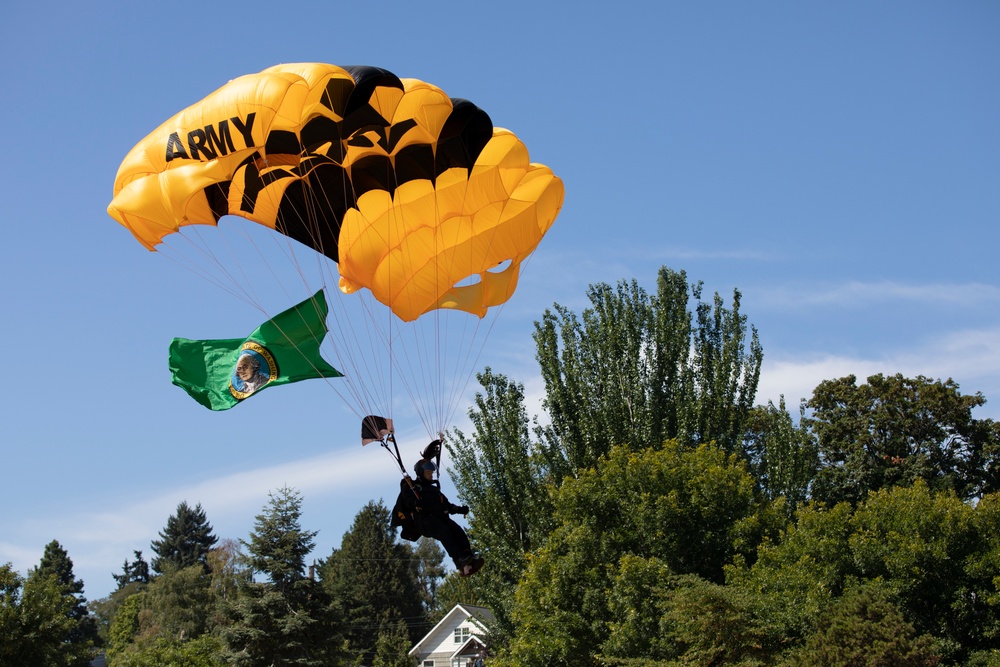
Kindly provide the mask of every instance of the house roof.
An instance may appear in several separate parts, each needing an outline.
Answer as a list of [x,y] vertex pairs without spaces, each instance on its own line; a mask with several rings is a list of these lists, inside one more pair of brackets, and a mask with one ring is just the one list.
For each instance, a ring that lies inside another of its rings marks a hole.
[[487,625],[495,620],[495,616],[488,608],[471,605],[465,605],[459,604],[450,610],[423,638],[419,640],[409,652],[408,655],[417,656],[429,654],[432,648],[439,646],[444,640],[446,636],[450,636],[454,629],[467,621],[474,625],[481,633],[485,634],[487,630]]

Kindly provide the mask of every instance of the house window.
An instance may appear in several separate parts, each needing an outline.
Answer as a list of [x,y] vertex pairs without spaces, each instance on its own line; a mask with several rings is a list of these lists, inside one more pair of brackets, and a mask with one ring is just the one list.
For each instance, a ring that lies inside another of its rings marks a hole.
[[454,630],[454,644],[461,644],[468,640],[470,636],[470,629],[467,627],[459,627]]
[[423,664],[423,667],[433,667],[436,665],[435,664],[434,660],[424,660],[422,664]]

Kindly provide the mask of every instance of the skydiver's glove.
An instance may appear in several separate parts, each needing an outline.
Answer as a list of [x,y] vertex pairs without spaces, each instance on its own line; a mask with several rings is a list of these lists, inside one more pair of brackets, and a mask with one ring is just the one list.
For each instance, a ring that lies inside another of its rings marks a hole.
[[440,455],[441,444],[441,440],[434,440],[425,447],[421,454],[422,458],[428,460],[436,458]]

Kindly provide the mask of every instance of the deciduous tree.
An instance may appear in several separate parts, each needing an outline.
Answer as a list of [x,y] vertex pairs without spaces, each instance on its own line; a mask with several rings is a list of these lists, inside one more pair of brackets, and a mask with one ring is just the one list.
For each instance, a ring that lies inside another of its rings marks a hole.
[[805,407],[800,405],[800,424],[795,424],[785,405],[784,396],[777,407],[770,401],[767,406],[755,406],[746,418],[743,447],[750,469],[758,488],[766,497],[773,500],[782,497],[786,499],[785,507],[790,514],[802,503],[808,499],[810,486],[819,464],[818,446],[813,435],[801,422]]
[[38,569],[33,570],[25,580],[8,563],[0,567],[0,654],[0,667],[21,667],[25,665],[72,665],[85,664],[93,655],[92,647],[84,643],[67,640],[79,626],[72,615],[75,606],[74,597],[65,594],[65,588],[54,574],[39,574]]
[[552,526],[552,505],[548,497],[548,486],[551,481],[531,442],[523,386],[487,369],[477,376],[484,390],[475,396],[475,406],[468,413],[475,430],[469,438],[456,429],[454,440],[445,441],[453,463],[449,471],[461,498],[471,509],[469,535],[475,547],[488,555],[487,566],[476,575],[473,583],[479,597],[495,614],[501,632],[510,633],[510,614],[514,590],[526,567],[527,554],[541,545]]
[[122,574],[111,573],[117,584],[117,588],[109,596],[91,602],[90,606],[96,619],[100,636],[104,642],[108,642],[110,629],[120,607],[128,597],[144,590],[149,583],[150,579],[149,565],[144,559],[140,550],[133,550],[135,561],[124,560]]
[[533,555],[516,593],[514,615],[516,632],[510,646],[511,664],[534,665],[562,664],[593,665],[600,648],[610,635],[611,624],[618,621],[610,605],[615,578],[628,555],[653,560],[676,574],[693,574],[722,583],[723,566],[755,540],[746,540],[744,532],[758,510],[754,497],[753,483],[739,458],[707,445],[690,450],[671,440],[661,448],[634,452],[627,446],[615,447],[594,469],[581,472],[578,479],[566,479],[554,497],[556,527],[545,544]]
[[996,545],[997,520],[995,493],[987,496],[975,506],[962,502],[953,493],[932,491],[921,481],[910,487],[891,487],[871,494],[856,508],[845,502],[830,508],[813,502],[797,510],[796,520],[777,541],[760,544],[754,565],[728,567],[726,584],[741,589],[753,603],[754,613],[774,625],[773,636],[793,645],[803,642],[822,626],[824,614],[855,585],[876,585],[918,635],[933,635],[936,651],[947,664],[962,664],[972,652],[993,648],[1000,626]]
[[[580,316],[557,304],[536,323],[534,336],[546,392],[544,403],[552,422],[542,429],[544,452],[557,480],[592,466],[617,443],[639,449],[674,438],[688,448],[714,441],[727,452],[738,452],[743,434],[743,422],[754,402],[763,353],[756,333],[740,310],[740,291],[734,290],[731,308],[716,294],[710,303],[701,301],[702,283],[689,285],[685,274],[661,267],[655,295],[651,296],[634,281],[590,286],[587,294],[591,304]],[[691,297],[697,302],[693,314],[688,307]]]
[[813,498],[833,504],[844,500],[856,503],[872,491],[891,486],[908,486],[920,478],[932,489],[954,491],[961,499],[971,499],[1000,489],[1000,423],[972,418],[972,409],[986,402],[982,394],[962,395],[955,381],[932,380],[922,376],[915,378],[877,374],[869,377],[866,383],[858,385],[854,375],[819,383],[807,405],[812,412],[803,422],[817,436],[821,464],[812,488]]

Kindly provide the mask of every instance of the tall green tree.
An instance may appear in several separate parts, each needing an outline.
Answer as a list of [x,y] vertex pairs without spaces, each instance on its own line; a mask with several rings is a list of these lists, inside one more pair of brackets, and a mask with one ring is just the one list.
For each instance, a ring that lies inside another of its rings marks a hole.
[[524,402],[524,386],[487,369],[477,376],[484,390],[476,394],[474,407],[468,413],[475,430],[470,438],[457,429],[454,441],[445,441],[454,465],[449,470],[461,498],[471,509],[469,535],[475,546],[488,556],[487,566],[472,580],[478,596],[494,613],[499,625],[498,632],[509,633],[514,590],[526,567],[528,554],[541,545],[552,526],[552,505],[548,495],[549,478],[530,439],[529,424]]
[[[435,539],[421,537],[413,550],[418,568],[418,587],[423,598],[424,610],[429,619],[436,615],[438,607],[437,602],[437,592],[440,585],[447,573],[444,563],[445,552]],[[437,618],[434,622],[441,619]]]
[[109,664],[114,667],[119,657],[133,649],[133,645],[140,636],[141,629],[140,616],[144,602],[144,592],[138,592],[125,597],[117,606],[111,620],[106,644],[107,648],[106,655]]
[[795,425],[782,396],[777,407],[770,400],[767,406],[755,406],[746,418],[743,448],[749,464],[749,469],[760,491],[769,499],[785,498],[787,511],[791,514],[797,507],[808,499],[810,486],[819,465],[818,447],[814,436],[801,422],[805,409],[804,405],[800,406],[800,423]]
[[145,592],[144,602],[147,611],[148,635],[180,641],[194,639],[214,629],[212,625],[214,601],[210,584],[210,577],[198,563],[184,569],[172,569],[154,579]]
[[[114,619],[109,650],[109,661],[113,667],[123,667],[135,665],[170,664],[170,659],[186,665],[221,664],[221,645],[217,633],[219,616],[216,612],[216,598],[209,577],[199,563],[183,569],[170,569],[157,577],[142,591],[127,598],[120,607]],[[208,654],[215,662],[204,662]]]
[[819,383],[807,405],[813,413],[802,421],[817,437],[821,461],[812,489],[813,498],[833,504],[841,501],[860,502],[869,492],[892,486],[909,486],[919,478],[932,489],[954,491],[961,499],[971,499],[1000,489],[1000,425],[988,419],[980,420],[972,417],[972,409],[986,403],[982,394],[962,395],[955,381],[932,380],[922,376],[907,378],[899,374],[889,376],[871,375],[864,384],[858,384],[854,375]]
[[475,585],[475,579],[479,574],[472,577],[461,577],[456,570],[452,570],[444,579],[438,588],[437,594],[436,607],[429,621],[436,624],[440,620],[458,604],[489,607],[488,603],[481,597]]
[[328,596],[319,583],[306,576],[306,557],[313,550],[316,532],[303,530],[301,524],[302,498],[297,491],[285,486],[269,496],[269,501],[255,519],[255,528],[250,534],[250,541],[240,541],[246,549],[249,567],[266,581],[242,581],[237,598],[231,605],[232,624],[223,629],[222,636],[226,646],[224,656],[229,664],[250,667],[266,667],[279,664],[324,667],[333,667],[342,664],[341,641]]
[[351,527],[344,535],[340,546],[319,567],[320,581],[339,609],[346,629],[345,634],[350,648],[358,657],[359,664],[371,664],[376,652],[376,641],[381,634],[393,632],[399,622],[404,622],[409,628],[409,639],[413,642],[426,632],[424,602],[424,596],[419,586],[418,561],[409,545],[397,542],[394,530],[390,526],[390,512],[381,501],[370,501],[357,513]]
[[407,655],[413,643],[409,631],[405,622],[399,620],[393,627],[380,631],[376,640],[375,652],[371,663],[372,667],[413,667],[415,663],[413,658]]
[[207,571],[207,556],[218,540],[200,504],[192,508],[183,500],[178,506],[175,514],[169,517],[163,531],[159,532],[160,539],[152,542],[152,550],[156,554],[151,563],[153,570],[162,574],[170,567],[181,569],[200,563]]
[[75,625],[65,640],[70,643],[85,647],[76,665],[89,665],[88,650],[100,644],[97,621],[89,612],[86,599],[83,594],[84,582],[76,577],[73,571],[73,563],[66,551],[56,539],[46,545],[40,564],[32,575],[42,577],[49,576],[54,577],[67,597],[71,600],[72,606],[69,615]]
[[[552,422],[542,429],[544,454],[556,480],[591,467],[615,444],[626,444],[636,449],[674,438],[689,447],[714,441],[727,452],[738,452],[743,434],[743,422],[753,405],[763,355],[757,334],[740,311],[741,294],[735,289],[730,308],[717,293],[711,302],[702,302],[702,283],[689,285],[686,274],[663,267],[658,274],[656,294],[650,295],[634,281],[590,286],[587,294],[591,304],[580,316],[557,304],[536,323],[534,337],[546,391],[545,406]],[[691,297],[695,302],[694,312],[688,309]]]
[[221,655],[221,642],[216,635],[207,634],[194,639],[182,642],[161,637],[117,655],[109,664],[113,667],[225,667]]
[[97,622],[99,635],[105,643],[109,641],[110,628],[120,607],[128,597],[144,590],[150,581],[150,574],[149,565],[143,557],[141,550],[133,550],[135,561],[124,560],[122,574],[111,573],[117,584],[116,590],[106,597],[91,602],[90,607]]
[[0,566],[0,667],[21,667],[25,665],[68,666],[84,664],[93,657],[92,646],[84,642],[68,640],[79,627],[73,616],[75,598],[67,593],[55,574],[41,573],[35,568],[25,580],[8,563]]

